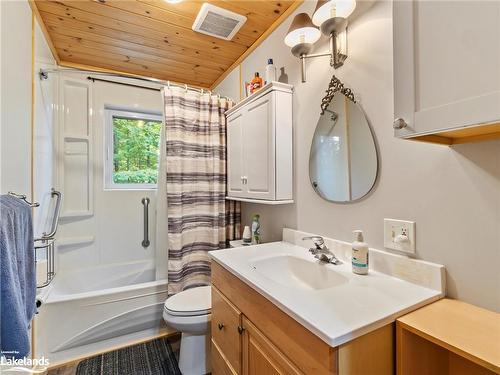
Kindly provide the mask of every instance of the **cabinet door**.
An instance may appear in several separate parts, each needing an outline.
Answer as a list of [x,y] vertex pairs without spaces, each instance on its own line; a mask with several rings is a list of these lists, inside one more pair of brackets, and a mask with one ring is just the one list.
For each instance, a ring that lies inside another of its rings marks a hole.
[[240,112],[235,113],[227,119],[227,175],[228,195],[235,197],[245,197],[243,183],[244,179],[243,162],[243,110],[239,111]]
[[483,0],[471,1],[421,1],[395,1],[393,6],[394,66],[394,96],[395,118],[402,118],[408,125],[404,128],[394,130],[396,136],[405,136],[479,124],[497,122],[500,118],[500,2]]
[[289,375],[296,374],[302,374],[302,372],[287,358],[247,319],[243,316],[243,352],[243,359],[242,364],[243,366],[242,375],[274,375],[285,374]]
[[212,339],[211,344],[211,369],[213,375],[239,375],[229,364],[227,360],[224,356],[222,352],[216,343]]
[[244,115],[243,136],[243,152],[244,168],[245,172],[244,179],[246,191],[246,197],[257,199],[275,199],[275,172],[274,133],[274,113],[273,102],[274,93],[269,93],[250,103]]
[[229,372],[237,374],[241,374],[241,314],[216,288],[212,286],[212,309],[211,326],[212,342],[217,350],[212,355],[213,362],[221,364],[221,359],[225,362]]

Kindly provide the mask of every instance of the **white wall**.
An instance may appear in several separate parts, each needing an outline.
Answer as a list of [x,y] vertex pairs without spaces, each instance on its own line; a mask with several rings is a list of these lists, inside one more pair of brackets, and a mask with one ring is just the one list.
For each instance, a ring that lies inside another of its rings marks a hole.
[[[240,100],[240,92],[239,85],[234,83],[239,81],[239,68],[234,68],[228,75],[218,86],[218,93],[224,93],[224,95],[231,99],[236,103]],[[243,93],[246,91],[242,91]]]
[[31,195],[31,101],[32,41],[31,10],[27,1],[0,1],[1,12],[1,72],[0,76],[1,96],[1,127],[0,135],[1,139],[0,164],[0,192],[4,194],[11,190],[21,194]]
[[[268,57],[273,57],[278,68],[285,67],[291,84],[295,84],[294,105],[294,190],[295,204],[281,207],[249,204],[243,204],[243,224],[249,224],[253,213],[261,213],[263,241],[280,239],[282,226],[294,228],[348,241],[352,239],[351,230],[362,229],[365,233],[365,238],[372,247],[383,249],[383,217],[413,220],[417,222],[417,257],[446,265],[447,272],[448,295],[500,312],[500,173],[500,140],[449,147],[394,139],[392,126],[393,118],[392,37],[392,3],[381,0],[352,22],[349,29],[349,55],[344,67],[335,71],[329,67],[327,58],[308,60],[307,83],[300,83],[299,59],[293,57],[282,41],[293,16],[272,33],[242,64],[243,80],[249,80],[255,71],[263,72]],[[349,204],[328,203],[319,197],[311,187],[308,175],[308,161],[311,141],[319,114],[320,101],[333,72],[352,89],[373,127],[380,150],[381,165],[379,182],[371,194],[360,202]],[[237,74],[232,74],[215,89],[223,95],[234,95],[239,84]],[[306,2],[296,11],[312,13],[315,2]],[[327,51],[327,46],[323,37],[315,51]]]

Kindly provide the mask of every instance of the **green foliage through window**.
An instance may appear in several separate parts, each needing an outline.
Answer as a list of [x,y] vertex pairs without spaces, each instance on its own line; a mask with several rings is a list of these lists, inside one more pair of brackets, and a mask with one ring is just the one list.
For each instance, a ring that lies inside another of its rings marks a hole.
[[140,119],[134,119],[119,117],[113,117],[113,182],[117,184],[156,184],[158,176],[158,168],[159,152],[160,134],[162,123],[159,121]]

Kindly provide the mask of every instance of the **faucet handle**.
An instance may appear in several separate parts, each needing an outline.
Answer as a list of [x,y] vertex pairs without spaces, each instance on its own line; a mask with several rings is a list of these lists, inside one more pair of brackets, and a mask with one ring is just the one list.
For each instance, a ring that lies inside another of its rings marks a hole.
[[308,239],[312,240],[315,246],[319,249],[324,245],[324,241],[323,237],[319,236],[306,236],[308,237],[303,237],[302,240],[308,240]]

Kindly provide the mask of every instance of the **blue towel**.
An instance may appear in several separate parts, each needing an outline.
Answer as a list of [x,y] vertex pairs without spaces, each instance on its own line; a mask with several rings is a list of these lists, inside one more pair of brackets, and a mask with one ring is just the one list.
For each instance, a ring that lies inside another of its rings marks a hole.
[[11,358],[22,358],[28,355],[30,351],[30,337],[29,330],[32,318],[36,310],[36,283],[35,260],[31,207],[20,199],[7,195],[1,195],[0,200],[0,271],[1,275],[0,282],[1,295],[0,302],[1,307],[0,312],[1,329],[0,334],[0,349],[5,356]]

